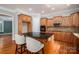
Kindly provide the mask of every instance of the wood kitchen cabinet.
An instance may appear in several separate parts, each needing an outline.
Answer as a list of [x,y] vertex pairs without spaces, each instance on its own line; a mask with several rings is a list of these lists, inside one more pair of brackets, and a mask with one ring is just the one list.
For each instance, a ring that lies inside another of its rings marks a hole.
[[[73,26],[78,27],[79,27],[79,12],[75,12],[77,13],[74,13],[68,16],[54,16],[54,17],[47,20],[47,27],[48,26],[55,26],[52,24],[59,23],[60,23],[60,26],[73,27]],[[42,25],[45,25],[46,24],[45,20],[46,21],[44,18],[41,22]]]
[[28,32],[32,32],[32,20],[31,22],[32,18],[32,17],[28,15],[20,14],[18,16],[18,34],[22,34],[23,32],[23,23],[26,23],[27,25],[27,30]]
[[73,22],[72,26],[79,26],[79,12],[71,14],[72,20],[73,21],[72,24]]
[[53,26],[53,19],[48,19],[47,22],[47,26]]
[[62,16],[56,16],[47,20],[47,26],[55,26],[52,24],[57,23],[62,23]]
[[53,17],[53,23],[60,23],[60,27],[61,26],[62,20],[62,16],[57,16]]
[[62,20],[62,16],[57,16],[53,17],[54,22],[61,22]]
[[[55,22],[60,23],[60,26],[72,26],[72,17],[70,16],[60,16],[53,19],[55,19],[54,23]],[[58,20],[58,21],[57,22],[57,20]]]
[[49,40],[48,38],[48,41],[43,44],[45,44],[44,49],[44,53],[47,54],[73,54],[77,53],[76,48],[76,37],[72,34],[74,33],[68,32],[53,32],[54,38],[54,39],[50,37],[48,37],[52,39]]
[[40,25],[46,26],[47,24],[47,18],[41,18],[40,21]]
[[54,34],[56,42],[57,41],[59,41],[69,43],[75,44],[76,40],[75,38],[74,40],[74,37],[72,33],[70,32],[55,32]]
[[60,41],[65,41],[65,37],[64,39],[65,35],[65,32],[54,32],[55,40]]
[[31,21],[31,16],[26,15],[22,14],[18,15],[20,17],[18,18],[22,20],[20,21],[29,22]]
[[60,25],[65,26],[72,26],[73,21],[72,23],[72,17],[70,16],[63,16],[62,20],[62,24]]

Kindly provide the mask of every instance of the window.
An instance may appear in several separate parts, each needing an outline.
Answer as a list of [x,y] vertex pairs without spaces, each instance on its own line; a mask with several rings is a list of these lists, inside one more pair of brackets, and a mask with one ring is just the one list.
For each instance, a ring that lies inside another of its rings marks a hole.
[[0,21],[0,32],[4,32],[4,22],[2,21]]

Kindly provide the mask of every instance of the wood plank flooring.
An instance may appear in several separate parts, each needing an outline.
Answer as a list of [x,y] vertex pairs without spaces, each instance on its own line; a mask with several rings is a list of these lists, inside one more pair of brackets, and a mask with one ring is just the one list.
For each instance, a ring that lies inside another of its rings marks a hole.
[[0,43],[0,49],[0,54],[14,54],[15,52],[15,45],[13,41],[12,40],[12,36],[10,35],[3,35],[5,36],[0,36],[0,42],[2,41],[2,43]]

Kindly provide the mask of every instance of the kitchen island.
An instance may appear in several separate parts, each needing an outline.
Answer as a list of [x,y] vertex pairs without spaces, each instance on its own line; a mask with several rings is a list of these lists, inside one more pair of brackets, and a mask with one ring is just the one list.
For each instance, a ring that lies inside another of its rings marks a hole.
[[[39,33],[41,34],[37,33],[29,32],[27,33],[23,33],[25,37],[27,36],[35,38],[37,40],[38,40],[44,44],[44,54],[70,54],[77,53],[76,46],[77,48],[76,43],[76,39],[77,41],[76,37],[74,37],[73,33],[69,32],[58,32],[44,33]],[[54,35],[54,38],[51,37]],[[48,39],[51,38],[50,40]]]
[[[46,48],[48,40],[53,34],[54,33],[45,33],[33,32],[29,32],[27,33],[23,33],[24,36],[27,41],[26,37],[30,37],[34,38],[34,39],[39,41],[44,44],[43,53],[46,53]],[[51,37],[51,39],[52,39],[52,38]],[[26,44],[27,44],[27,43],[26,42]]]

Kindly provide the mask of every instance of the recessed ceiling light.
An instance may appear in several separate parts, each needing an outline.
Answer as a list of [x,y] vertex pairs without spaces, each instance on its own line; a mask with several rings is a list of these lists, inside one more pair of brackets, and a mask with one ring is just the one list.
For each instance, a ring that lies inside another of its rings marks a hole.
[[70,4],[65,4],[68,6],[70,6]]
[[55,10],[55,8],[50,8],[53,10]]
[[32,8],[29,8],[29,11],[32,11]]
[[44,10],[40,13],[44,13],[45,11]]

